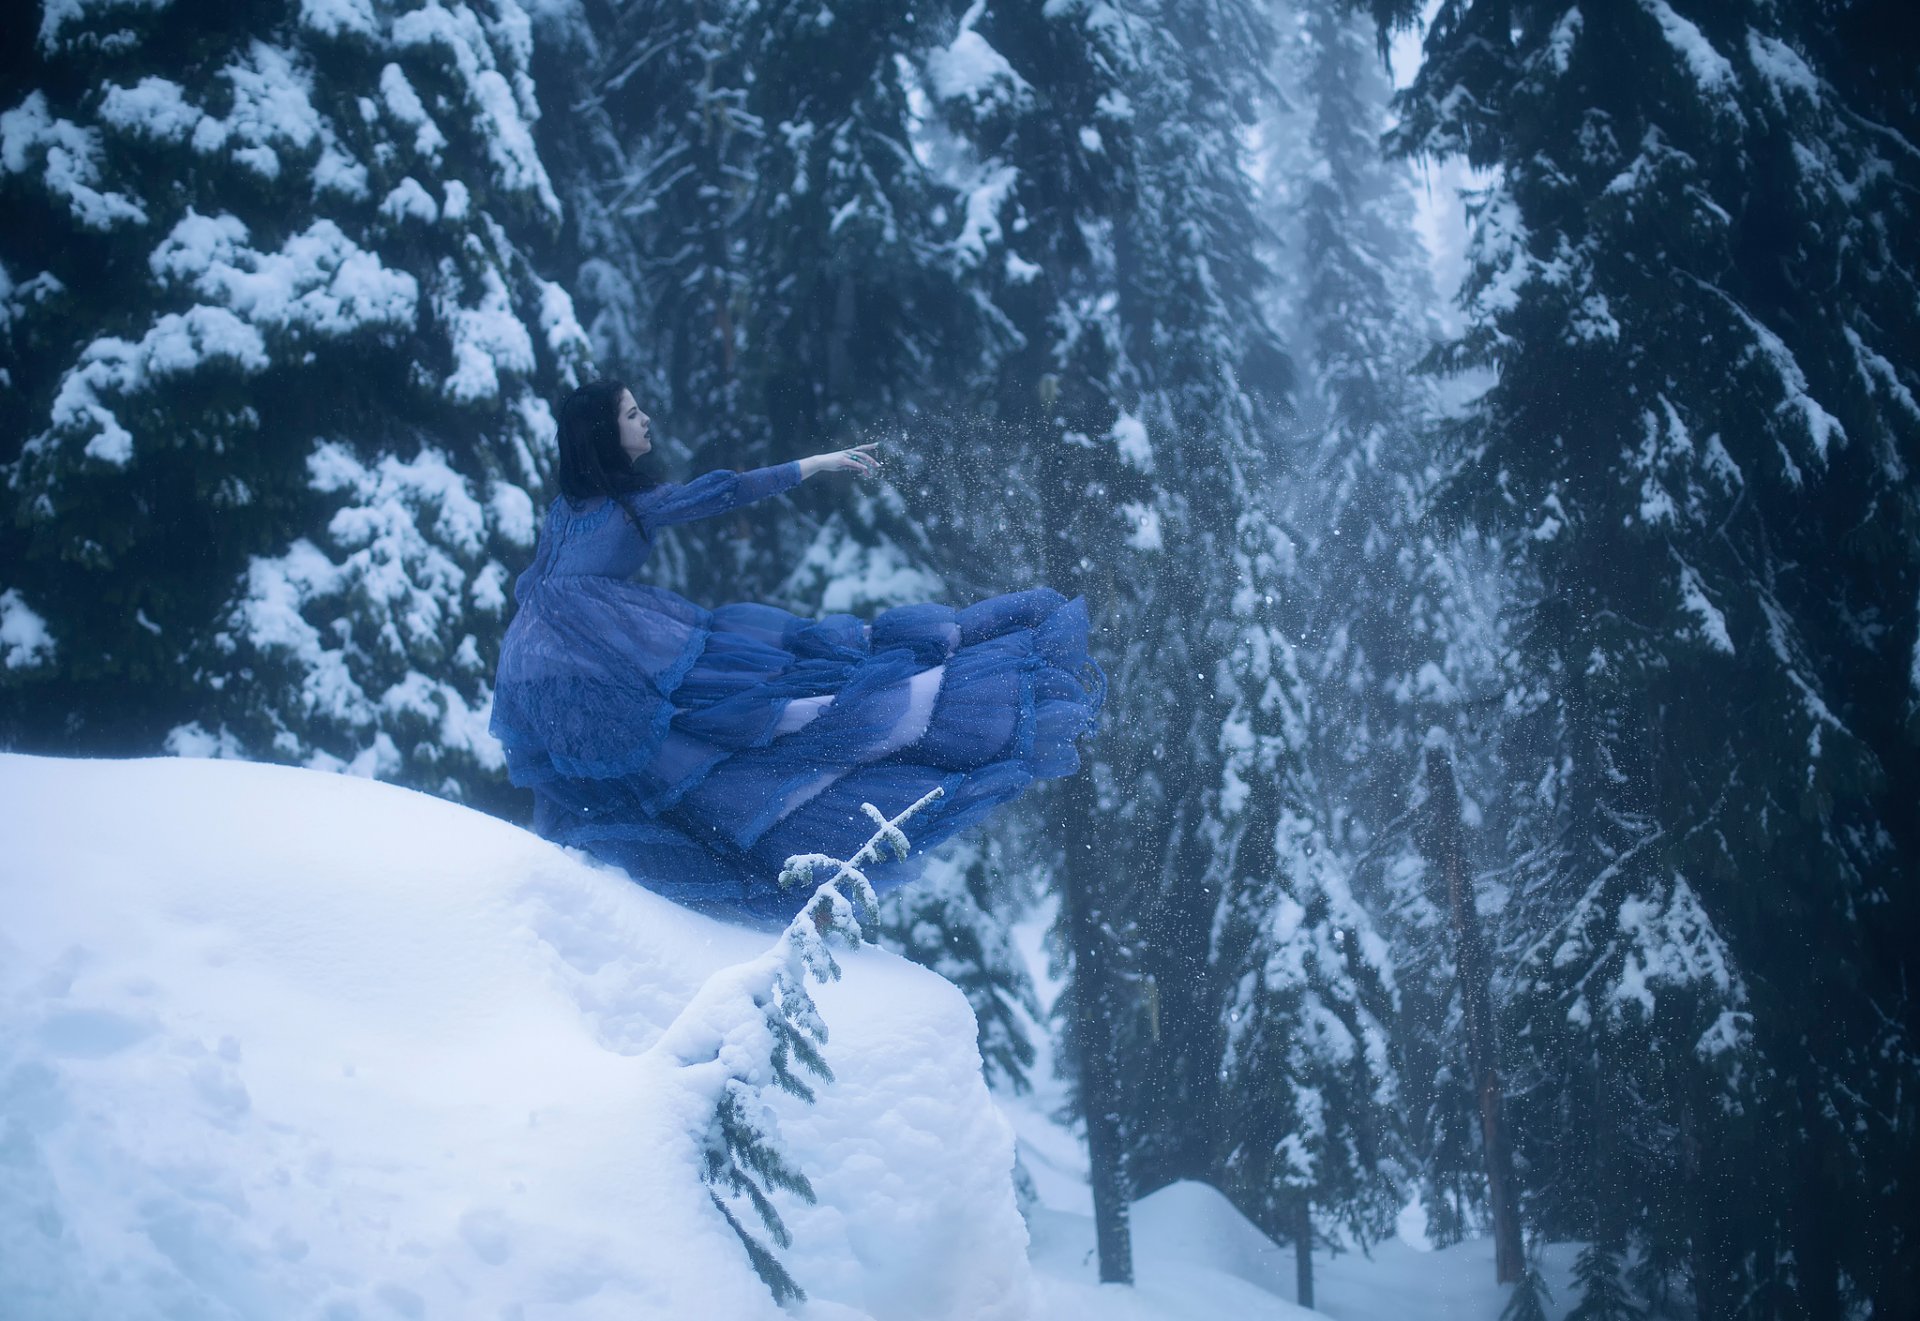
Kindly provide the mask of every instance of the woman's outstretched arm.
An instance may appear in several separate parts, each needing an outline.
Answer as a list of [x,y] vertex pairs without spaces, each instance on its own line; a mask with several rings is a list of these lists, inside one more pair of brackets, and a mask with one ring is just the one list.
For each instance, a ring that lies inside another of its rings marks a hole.
[[743,472],[724,470],[709,472],[685,484],[662,484],[646,497],[640,511],[651,525],[664,526],[715,516],[784,492],[817,473],[839,471],[873,473],[879,465],[870,444],[847,450],[826,452],[784,464]]
[[820,453],[799,460],[802,480],[820,472],[834,472],[843,471],[869,475],[878,471],[879,463],[876,453],[877,443],[867,443],[847,449]]

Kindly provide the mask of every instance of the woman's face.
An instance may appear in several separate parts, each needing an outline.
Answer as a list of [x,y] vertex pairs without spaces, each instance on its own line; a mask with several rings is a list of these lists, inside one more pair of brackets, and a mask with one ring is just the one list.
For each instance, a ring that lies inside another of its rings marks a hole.
[[617,415],[620,443],[629,460],[635,460],[651,450],[650,418],[639,408],[630,391],[623,391],[619,398]]

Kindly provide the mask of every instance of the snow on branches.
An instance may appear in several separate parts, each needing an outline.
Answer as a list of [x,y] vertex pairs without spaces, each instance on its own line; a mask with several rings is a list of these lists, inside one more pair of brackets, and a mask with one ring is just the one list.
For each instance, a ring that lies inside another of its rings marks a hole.
[[833,981],[842,976],[832,945],[855,948],[874,939],[878,910],[874,889],[861,869],[891,853],[904,860],[910,845],[901,826],[943,794],[937,787],[890,819],[869,803],[861,806],[878,827],[863,847],[847,860],[820,854],[793,855],[780,873],[783,886],[794,887],[828,874],[774,944],[758,958],[720,970],[708,979],[655,1045],[654,1052],[678,1065],[689,1089],[707,1101],[699,1137],[703,1152],[702,1177],[715,1207],[738,1236],[755,1269],[779,1303],[804,1300],[805,1292],[769,1247],[744,1225],[734,1202],[746,1200],[776,1248],[790,1248],[792,1237],[771,1196],[777,1190],[811,1203],[816,1199],[810,1183],[782,1149],[777,1122],[761,1098],[769,1084],[810,1103],[816,1094],[802,1072],[823,1083],[834,1079],[822,1052],[828,1030],[808,989],[808,980]]

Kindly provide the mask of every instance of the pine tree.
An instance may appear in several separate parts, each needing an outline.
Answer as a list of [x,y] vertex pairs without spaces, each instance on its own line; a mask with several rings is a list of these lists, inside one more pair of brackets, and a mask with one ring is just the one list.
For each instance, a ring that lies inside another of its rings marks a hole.
[[1573,1278],[1582,1298],[1568,1314],[1568,1321],[1640,1321],[1644,1314],[1634,1303],[1623,1281],[1623,1252],[1619,1244],[1595,1243],[1584,1245],[1576,1259]]
[[753,371],[775,439],[825,437],[844,427],[896,421],[932,384],[935,352],[966,357],[974,307],[952,284],[953,248],[947,237],[951,192],[912,148],[914,64],[932,45],[943,10],[876,2],[824,8],[810,0],[781,0],[762,8],[750,31],[755,79],[748,106],[765,126],[752,169],[758,185],[750,199],[747,219],[748,311],[757,352]]
[[1009,915],[1017,900],[992,860],[1005,852],[998,838],[978,841],[962,840],[929,859],[922,878],[890,893],[883,899],[879,940],[884,946],[940,974],[963,992],[976,1016],[981,1062],[990,1087],[1018,1094],[1029,1090],[1028,1072],[1036,1057],[1026,1024],[1039,1019],[1039,1007],[1032,982],[1011,943]]
[[1156,771],[1167,788],[1163,863],[1152,886],[1129,898],[1136,924],[1154,937],[1143,946],[1143,969],[1158,987],[1164,1042],[1128,1061],[1143,1083],[1135,1153],[1147,1186],[1175,1178],[1205,1178],[1217,1168],[1220,1148],[1206,1133],[1223,1100],[1216,1095],[1222,1028],[1218,980],[1239,970],[1213,967],[1210,941],[1217,898],[1206,885],[1215,828],[1206,795],[1220,770],[1225,731],[1232,722],[1230,658],[1238,598],[1250,583],[1220,571],[1234,562],[1240,519],[1265,507],[1289,366],[1265,314],[1267,224],[1257,207],[1241,140],[1223,126],[1253,121],[1270,88],[1271,26],[1265,5],[1200,3],[1166,9],[1161,40],[1134,101],[1141,124],[1138,197],[1127,220],[1121,308],[1133,360],[1142,364],[1141,417],[1153,441],[1162,494],[1153,508],[1164,550],[1156,569],[1157,609],[1138,622],[1155,645]]
[[1493,996],[1491,954],[1468,865],[1460,802],[1450,758],[1438,744],[1428,746],[1426,757],[1428,798],[1418,834],[1420,845],[1444,898],[1453,948],[1461,1026],[1459,1044],[1474,1102],[1486,1173],[1487,1199],[1495,1250],[1496,1278],[1501,1283],[1517,1282],[1523,1269],[1519,1198]]
[[4,599],[45,622],[45,643],[0,680],[18,695],[0,735],[23,746],[106,753],[170,751],[258,757],[372,774],[500,808],[500,752],[485,731],[493,653],[507,613],[508,566],[527,557],[551,440],[545,396],[576,377],[586,350],[567,295],[534,267],[560,209],[528,130],[540,111],[528,72],[528,22],[513,0],[446,7],[254,4],[193,18],[171,8],[46,8],[23,80],[31,89],[5,113],[3,189],[12,223],[0,239],[15,363],[0,388],[9,435],[0,446],[12,502]]
[[[771,948],[754,960],[720,969],[704,982],[652,1049],[680,1070],[682,1085],[712,1101],[700,1139],[702,1176],[715,1209],[737,1236],[750,1262],[779,1304],[805,1300],[806,1294],[774,1250],[790,1248],[793,1239],[770,1194],[781,1191],[810,1204],[817,1199],[810,1182],[783,1147],[778,1123],[761,1099],[769,1085],[810,1104],[816,1097],[813,1082],[831,1083],[834,1075],[822,1052],[828,1033],[807,984],[837,980],[843,974],[833,947],[855,948],[878,937],[879,901],[863,870],[891,855],[904,861],[911,845],[902,827],[942,793],[936,788],[890,819],[869,803],[862,806],[877,828],[861,849],[845,859],[807,853],[788,858],[779,880],[784,888],[813,891]],[[770,1248],[745,1225],[734,1199],[744,1199],[775,1247]]]
[[1220,894],[1213,952],[1227,1030],[1221,1065],[1223,1185],[1268,1233],[1295,1242],[1299,1303],[1313,1306],[1311,1255],[1316,1238],[1361,1247],[1386,1235],[1401,1204],[1402,1146],[1389,1030],[1396,999],[1388,950],[1349,888],[1346,868],[1318,822],[1322,798],[1305,763],[1308,744],[1331,733],[1321,725],[1287,637],[1275,626],[1274,551],[1285,543],[1257,514],[1242,517],[1237,618],[1241,635],[1228,664],[1236,701],[1223,732],[1223,783],[1212,814],[1220,827],[1206,889]]
[[1288,327],[1290,351],[1303,370],[1283,467],[1275,482],[1278,514],[1291,539],[1284,573],[1271,587],[1318,733],[1304,739],[1299,754],[1316,791],[1311,812],[1392,949],[1400,1012],[1393,1022],[1398,1093],[1431,1240],[1455,1242],[1477,1218],[1485,1196],[1477,1105],[1467,1084],[1454,959],[1444,898],[1428,892],[1437,875],[1417,848],[1424,746],[1437,730],[1456,754],[1471,821],[1469,866],[1483,865],[1481,801],[1498,801],[1496,744],[1485,710],[1500,688],[1502,582],[1495,548],[1479,530],[1434,506],[1437,393],[1414,369],[1438,329],[1424,255],[1414,237],[1412,181],[1405,165],[1383,159],[1379,144],[1390,89],[1365,22],[1339,3],[1303,3],[1284,10],[1277,76],[1288,99],[1269,118],[1264,173],[1282,245],[1273,324]]
[[[1916,769],[1914,633],[1883,608],[1920,590],[1912,468],[1920,435],[1910,354],[1916,330],[1911,89],[1883,75],[1915,42],[1877,6],[1708,5],[1654,0],[1604,7],[1452,0],[1433,19],[1421,74],[1399,103],[1398,149],[1498,168],[1476,205],[1464,332],[1439,364],[1495,366],[1499,376],[1465,421],[1458,494],[1512,530],[1538,583],[1512,706],[1536,734],[1530,766],[1513,764],[1515,790],[1531,795],[1514,853],[1524,860],[1512,930],[1519,1030],[1538,1053],[1526,1129],[1548,1223],[1585,1233],[1623,1216],[1669,1260],[1683,1247],[1702,1315],[1727,1316],[1791,1245],[1799,1306],[1824,1315],[1854,1303],[1897,1312],[1915,1303],[1911,1218],[1861,1215],[1865,1169],[1913,1171],[1913,1142],[1900,1118],[1911,1074],[1914,816],[1905,806]],[[1614,1118],[1586,1128],[1637,1136],[1607,1152],[1565,1126],[1597,1092]],[[1637,1159],[1681,1172],[1643,1199],[1621,1165]],[[1770,1152],[1822,1151],[1775,1180]],[[1599,1160],[1617,1172],[1604,1186],[1580,1174]]]
[[[1147,664],[1151,643],[1133,629],[1126,611],[1150,589],[1155,554],[1151,446],[1136,408],[1136,384],[1117,313],[1116,224],[1133,187],[1133,110],[1126,86],[1136,68],[1135,21],[1096,22],[1089,8],[1011,0],[973,8],[946,43],[929,54],[924,89],[929,108],[918,137],[962,195],[956,245],[973,289],[1005,318],[1009,334],[1001,349],[959,370],[980,380],[985,407],[959,424],[991,445],[955,448],[942,473],[975,498],[968,518],[939,527],[944,542],[970,547],[955,556],[1003,572],[1022,563],[1063,593],[1088,595],[1096,622],[1095,651],[1119,694]],[[1078,1111],[1086,1118],[1101,1279],[1126,1283],[1132,1276],[1126,1171],[1116,1059],[1120,1035],[1135,1025],[1119,1001],[1130,959],[1122,907],[1102,891],[1121,858],[1129,881],[1154,865],[1128,843],[1152,838],[1141,817],[1158,816],[1157,787],[1142,774],[1139,744],[1106,735],[1090,750],[1089,765],[1048,803],[1059,822],[1062,943],[1072,961],[1071,980],[1056,1005]],[[1105,729],[1126,728],[1135,714],[1109,711]]]
[[1519,1280],[1512,1285],[1500,1315],[1500,1321],[1547,1321],[1547,1305],[1550,1301],[1550,1294],[1540,1274],[1537,1262],[1529,1262]]
[[924,130],[928,148],[965,187],[974,279],[1005,319],[1008,343],[985,362],[995,443],[980,478],[989,516],[947,533],[989,546],[998,563],[1021,554],[1061,591],[1088,594],[1102,629],[1095,646],[1111,678],[1109,714],[1089,771],[1060,793],[1062,922],[1074,976],[1067,994],[1080,1109],[1088,1117],[1103,1279],[1130,1279],[1124,1209],[1131,1187],[1214,1173],[1213,1124],[1222,1033],[1207,944],[1215,900],[1203,888],[1208,856],[1205,797],[1219,782],[1219,731],[1230,705],[1219,697],[1229,593],[1209,571],[1225,559],[1271,419],[1253,400],[1284,389],[1284,361],[1261,310],[1263,227],[1254,208],[1240,140],[1225,126],[1245,122],[1265,90],[1265,12],[1240,3],[1171,5],[1154,21],[1103,5],[977,4],[927,69],[941,117]]
[[744,36],[753,14],[738,4],[648,0],[614,9],[596,7],[577,16],[565,49],[590,72],[591,95],[583,99],[584,127],[563,135],[578,154],[566,176],[578,201],[572,246],[578,284],[600,347],[615,370],[634,375],[664,438],[699,467],[747,466],[768,452],[755,421],[762,411],[747,392],[741,359],[747,350],[746,211],[757,181],[754,166],[765,125],[746,105],[752,66]]

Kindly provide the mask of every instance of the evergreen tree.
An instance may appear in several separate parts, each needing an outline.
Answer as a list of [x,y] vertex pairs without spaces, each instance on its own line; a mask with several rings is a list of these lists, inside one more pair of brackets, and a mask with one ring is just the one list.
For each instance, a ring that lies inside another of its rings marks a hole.
[[[1496,549],[1475,529],[1435,507],[1432,432],[1439,406],[1436,390],[1413,370],[1437,330],[1423,252],[1414,236],[1412,181],[1404,165],[1384,160],[1378,143],[1390,90],[1365,22],[1340,3],[1302,3],[1284,10],[1277,69],[1287,100],[1268,121],[1264,175],[1283,246],[1273,322],[1288,328],[1290,350],[1304,372],[1275,495],[1291,543],[1270,589],[1313,722],[1297,753],[1314,794],[1303,806],[1391,945],[1399,1012],[1393,1021],[1394,1053],[1411,1157],[1432,1241],[1455,1242],[1479,1216],[1485,1180],[1476,1104],[1464,1068],[1464,1032],[1444,893],[1428,892],[1437,876],[1417,846],[1425,774],[1420,750],[1437,729],[1458,755],[1468,823],[1484,826],[1479,802],[1498,799],[1495,725],[1485,718],[1488,697],[1498,694],[1503,604]],[[1473,868],[1483,863],[1482,828],[1465,834]]]
[[749,1260],[778,1303],[805,1300],[805,1292],[776,1254],[747,1227],[732,1200],[744,1199],[777,1249],[791,1247],[791,1235],[770,1194],[779,1190],[810,1204],[817,1199],[810,1182],[783,1149],[777,1121],[761,1100],[769,1085],[810,1104],[817,1094],[802,1073],[829,1084],[834,1076],[821,1051],[828,1034],[807,983],[837,980],[842,972],[832,947],[856,948],[878,936],[879,901],[863,870],[890,854],[905,860],[911,844],[901,828],[942,793],[936,788],[889,819],[870,804],[862,805],[878,830],[849,859],[807,853],[788,858],[779,881],[787,888],[815,887],[774,945],[755,960],[719,969],[704,982],[652,1049],[683,1070],[684,1085],[712,1101],[701,1135],[701,1175],[713,1205],[740,1241]]
[[950,189],[912,148],[912,100],[919,81],[913,67],[928,56],[943,16],[942,7],[901,6],[880,0],[824,8],[810,0],[780,0],[761,7],[749,30],[754,79],[747,105],[763,125],[747,212],[747,311],[755,347],[754,382],[776,443],[894,422],[924,403],[936,381],[935,355],[976,358],[977,305],[956,289]]
[[1459,1042],[1481,1137],[1497,1277],[1500,1283],[1517,1282],[1523,1267],[1519,1201],[1501,1060],[1502,1051],[1494,1013],[1491,956],[1467,860],[1459,796],[1450,761],[1443,747],[1430,745],[1426,755],[1428,797],[1418,838],[1444,898],[1453,947],[1461,1032]]
[[[974,430],[990,429],[994,449],[960,472],[984,498],[970,521],[944,529],[949,539],[972,541],[982,562],[1030,565],[1038,580],[1091,599],[1096,623],[1095,651],[1118,695],[1150,664],[1151,642],[1134,629],[1127,608],[1149,592],[1156,553],[1152,449],[1132,400],[1137,387],[1120,326],[1116,250],[1118,217],[1132,194],[1134,123],[1127,85],[1136,68],[1136,24],[1127,16],[1080,5],[1050,6],[1022,0],[976,6],[929,61],[927,148],[965,192],[961,245],[975,284],[1007,320],[1006,349],[976,367],[988,405]],[[1128,1283],[1132,1276],[1127,1177],[1117,1057],[1121,1033],[1133,1029],[1118,1000],[1130,960],[1118,887],[1150,872],[1160,851],[1143,819],[1158,816],[1158,787],[1141,773],[1141,751],[1153,743],[1106,735],[1093,747],[1089,765],[1057,795],[1062,941],[1072,962],[1070,983],[1056,1003],[1078,1111],[1086,1118],[1101,1279]],[[1140,711],[1109,707],[1105,729],[1129,728]]]
[[1312,1306],[1311,1253],[1317,1236],[1337,1246],[1365,1245],[1388,1234],[1400,1205],[1401,1147],[1389,1033],[1395,996],[1388,950],[1350,890],[1345,865],[1314,818],[1321,798],[1306,765],[1306,746],[1331,732],[1321,727],[1288,638],[1275,626],[1274,551],[1285,543],[1257,514],[1242,519],[1243,547],[1235,562],[1243,585],[1237,604],[1241,637],[1228,662],[1236,701],[1223,732],[1223,783],[1212,813],[1220,829],[1206,889],[1220,894],[1213,953],[1228,1027],[1221,1067],[1223,1186],[1264,1230],[1295,1242],[1299,1302]]
[[[1464,332],[1438,362],[1498,369],[1463,427],[1459,495],[1515,532],[1537,583],[1511,706],[1534,745],[1511,769],[1525,804],[1514,853],[1523,862],[1512,917],[1517,1031],[1535,1056],[1523,1133],[1549,1230],[1615,1239],[1624,1220],[1669,1261],[1683,1251],[1701,1314],[1731,1316],[1760,1283],[1777,1284],[1811,1314],[1912,1309],[1917,1293],[1911,1216],[1866,1214],[1911,1179],[1912,994],[1915,753],[1914,628],[1886,611],[1920,591],[1912,468],[1920,438],[1910,346],[1916,334],[1912,89],[1883,80],[1892,60],[1913,61],[1915,36],[1875,6],[1706,5],[1652,0],[1606,7],[1449,0],[1426,33],[1426,63],[1399,105],[1398,149],[1498,168],[1476,206]],[[1627,1173],[1637,1160],[1680,1176],[1648,1184]],[[1777,1178],[1777,1152],[1810,1153]],[[1408,5],[1376,5],[1389,20],[1410,18]]]
[[525,13],[503,0],[494,5],[250,4],[207,15],[162,8],[47,6],[20,81],[30,88],[0,118],[10,341],[0,445],[13,511],[4,538],[8,613],[43,621],[36,645],[0,679],[14,693],[0,735],[19,746],[102,753],[157,751],[241,755],[358,771],[501,807],[500,752],[485,731],[494,650],[506,616],[509,569],[531,550],[551,428],[544,397],[575,378],[586,349],[566,292],[538,275],[534,259],[560,212],[528,128],[538,115]]
[[1025,1023],[1039,1019],[1039,1007],[1031,980],[1011,942],[1009,917],[1017,901],[993,860],[1007,852],[998,838],[976,841],[963,840],[930,859],[920,880],[889,893],[882,901],[879,940],[886,947],[940,974],[965,994],[978,1023],[978,1044],[985,1076],[993,1089],[1019,1093],[1029,1090],[1028,1074],[1036,1054]]
[[1507,1301],[1500,1314],[1500,1321],[1547,1321],[1547,1306],[1550,1301],[1550,1295],[1539,1272],[1537,1262],[1530,1262],[1519,1280],[1511,1286]]
[[1284,369],[1258,304],[1260,235],[1240,140],[1220,126],[1245,121],[1263,90],[1264,11],[1239,4],[1170,5],[1154,19],[1099,4],[980,3],[927,62],[926,90],[940,114],[922,128],[922,146],[964,190],[969,270],[1008,332],[981,365],[995,447],[970,469],[988,503],[967,526],[940,530],[991,563],[1026,562],[1060,590],[1088,595],[1101,629],[1095,646],[1112,682],[1106,730],[1087,774],[1060,793],[1062,920],[1074,970],[1065,1005],[1081,1110],[1088,1117],[1103,1279],[1128,1279],[1125,1217],[1133,1161],[1141,1186],[1212,1172],[1211,1120],[1222,1035],[1207,954],[1214,899],[1203,891],[1205,797],[1219,782],[1218,731],[1228,709],[1211,688],[1221,675],[1228,593],[1211,571],[1225,560],[1267,416],[1254,407],[1251,381],[1277,392]]
[[565,176],[576,202],[570,250],[585,312],[610,370],[633,375],[664,440],[697,467],[747,467],[768,457],[761,412],[745,389],[742,358],[748,347],[744,215],[756,182],[754,163],[764,124],[746,105],[751,66],[744,37],[751,7],[677,0],[646,0],[632,5],[585,7],[568,27],[555,23],[556,56],[588,71],[592,95],[584,99],[581,124],[552,135],[575,152]]
[[1582,1296],[1568,1316],[1568,1321],[1640,1321],[1644,1314],[1634,1303],[1623,1281],[1623,1252],[1619,1244],[1595,1243],[1584,1245],[1576,1258],[1573,1279]]
[[[1227,728],[1234,723],[1231,671],[1237,604],[1252,582],[1234,571],[1242,518],[1266,509],[1290,369],[1264,313],[1268,230],[1257,205],[1241,140],[1222,126],[1254,121],[1268,85],[1272,38],[1267,7],[1233,2],[1168,6],[1133,104],[1141,120],[1138,194],[1126,223],[1121,308],[1132,359],[1142,365],[1141,419],[1152,436],[1162,493],[1152,507],[1163,549],[1155,569],[1156,609],[1134,624],[1154,643],[1157,672],[1146,680],[1156,702],[1154,770],[1165,783],[1167,816],[1158,824],[1163,861],[1149,886],[1128,897],[1135,923],[1154,937],[1142,946],[1143,970],[1157,988],[1163,1041],[1128,1061],[1143,1083],[1135,1151],[1144,1185],[1214,1175],[1221,1152],[1212,1135],[1223,1027],[1219,981],[1241,970],[1214,967],[1211,937],[1218,897],[1205,885],[1217,828],[1207,791],[1218,782]],[[1256,546],[1267,535],[1250,528]]]
[[[1033,518],[1006,520],[1035,534],[1047,582],[1090,595],[1105,631],[1101,657],[1112,679],[1109,726],[1088,778],[1068,787],[1061,806],[1068,827],[1060,886],[1074,978],[1068,997],[1097,1179],[1109,1183],[1101,1213],[1103,1277],[1124,1278],[1124,1191],[1182,1177],[1221,1178],[1219,1064],[1224,1047],[1221,982],[1210,945],[1217,895],[1207,884],[1220,823],[1209,815],[1221,776],[1235,584],[1219,572],[1232,561],[1241,510],[1262,505],[1286,364],[1263,313],[1265,231],[1255,208],[1241,140],[1222,126],[1247,122],[1264,95],[1269,38],[1263,9],[1235,4],[1169,5],[1154,24],[1098,6],[984,6],[969,32],[1008,65],[994,93],[949,98],[949,112],[994,225],[980,228],[990,257],[979,268],[1018,339],[996,368],[995,413],[1007,441],[1031,456]],[[1119,1076],[1129,1083],[1123,1107],[1114,1089]]]

